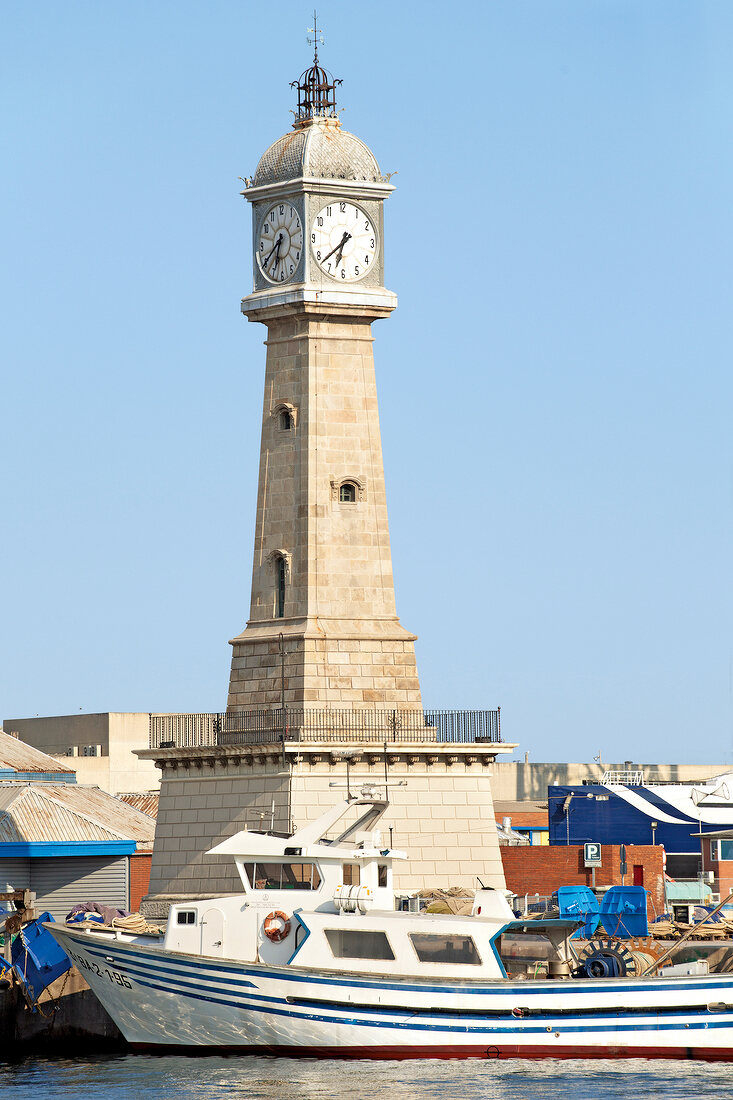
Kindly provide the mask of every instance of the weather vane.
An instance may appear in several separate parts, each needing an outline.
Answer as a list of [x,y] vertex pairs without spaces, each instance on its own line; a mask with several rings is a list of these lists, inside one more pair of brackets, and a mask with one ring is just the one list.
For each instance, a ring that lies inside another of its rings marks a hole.
[[323,32],[318,29],[317,24],[317,11],[314,9],[313,18],[314,26],[307,28],[308,32],[307,40],[309,44],[314,46],[314,64],[318,64],[318,44],[324,44]]
[[294,127],[302,125],[304,121],[319,118],[338,118],[336,110],[335,93],[336,86],[341,84],[341,79],[334,80],[329,72],[319,66],[318,45],[324,43],[323,31],[318,27],[316,10],[313,14],[313,26],[308,28],[307,42],[314,46],[314,64],[302,73],[299,80],[291,82],[291,87],[298,89],[298,108],[295,114]]

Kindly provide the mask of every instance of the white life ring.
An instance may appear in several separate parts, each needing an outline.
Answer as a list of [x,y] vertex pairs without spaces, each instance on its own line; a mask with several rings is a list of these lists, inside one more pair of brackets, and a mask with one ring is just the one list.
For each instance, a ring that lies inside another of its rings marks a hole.
[[271,911],[265,919],[263,929],[265,935],[272,943],[277,943],[287,938],[291,930],[291,922],[288,916],[282,911]]

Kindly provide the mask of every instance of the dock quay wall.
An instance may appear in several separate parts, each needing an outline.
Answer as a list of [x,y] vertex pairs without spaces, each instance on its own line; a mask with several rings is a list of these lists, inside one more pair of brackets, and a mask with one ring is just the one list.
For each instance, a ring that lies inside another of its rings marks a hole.
[[86,1054],[92,1051],[117,1051],[125,1049],[127,1045],[121,1033],[75,967],[59,978],[41,994],[35,1011],[31,1011],[18,984],[0,991],[0,1052],[18,1054],[28,1051],[76,1053]]

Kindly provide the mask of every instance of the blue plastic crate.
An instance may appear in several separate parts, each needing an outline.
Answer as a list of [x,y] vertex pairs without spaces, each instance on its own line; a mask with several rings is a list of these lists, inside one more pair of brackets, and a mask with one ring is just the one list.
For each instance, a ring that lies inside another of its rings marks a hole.
[[54,917],[46,911],[35,920],[23,926],[20,932],[13,942],[11,952],[13,968],[18,978],[24,986],[30,1001],[35,1004],[41,992],[55,980],[69,970],[72,965],[70,958],[48,931],[42,927],[42,922],[54,922]]

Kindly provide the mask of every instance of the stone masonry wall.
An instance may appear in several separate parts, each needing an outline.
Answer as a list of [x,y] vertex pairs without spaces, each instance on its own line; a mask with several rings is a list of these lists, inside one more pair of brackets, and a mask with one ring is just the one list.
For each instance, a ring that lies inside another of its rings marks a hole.
[[241,883],[231,858],[205,855],[211,847],[245,828],[269,828],[274,799],[274,829],[286,830],[289,816],[288,799],[289,775],[277,761],[240,765],[227,760],[224,764],[197,766],[193,763],[163,771],[148,898],[142,909],[151,915],[157,915],[149,899],[181,897],[215,896],[241,892]]
[[[380,825],[385,846],[390,843],[389,826],[393,828],[392,845],[407,852],[408,860],[394,862],[395,891],[407,893],[424,888],[459,886],[478,888],[478,877],[487,886],[504,889],[504,873],[497,839],[490,782],[491,768],[480,763],[467,764],[464,758],[450,764],[444,759],[428,765],[423,757],[409,763],[403,759],[387,768],[391,804]],[[296,827],[312,820],[330,806],[338,795],[345,797],[346,789],[329,787],[330,782],[346,783],[344,762],[332,762],[325,753],[320,759],[305,758],[293,766],[292,809]],[[384,756],[373,752],[373,765],[363,759],[350,768],[350,784],[353,792],[365,781],[384,786]],[[397,786],[403,780],[406,787]]]
[[[149,916],[166,915],[169,902],[179,897],[214,896],[240,892],[241,886],[232,859],[205,855],[214,844],[244,828],[270,828],[273,799],[275,831],[288,831],[316,818],[346,794],[346,766],[338,754],[342,746],[310,746],[302,751],[292,744],[287,746],[285,770],[279,753],[251,747],[191,750],[171,750],[178,759],[168,757],[164,766],[148,897],[142,907]],[[392,846],[406,851],[410,859],[394,866],[396,891],[411,892],[422,888],[456,886],[477,887],[479,877],[486,886],[504,888],[504,874],[497,839],[490,782],[492,755],[464,746],[433,745],[387,749],[388,777],[391,804],[381,826],[385,846],[390,843],[389,829],[392,825]],[[363,783],[384,784],[384,746],[347,746],[361,756],[350,769],[350,785],[355,793]]]
[[[247,628],[234,639],[228,709],[241,711],[280,702],[282,696],[280,634],[285,652],[285,701],[292,706],[327,704],[343,707],[399,703],[415,709],[421,705],[413,636],[401,626],[396,614],[370,317],[362,307],[344,316],[325,315],[313,306],[268,317],[267,355],[250,613]],[[278,617],[277,577],[280,561],[285,565],[284,613]],[[339,489],[347,481],[355,488],[355,501],[341,502]],[[282,428],[282,410],[290,411],[291,427]]]
[[[421,697],[413,641],[408,639],[352,638],[328,637],[316,638],[283,636],[285,705],[299,707],[303,705],[348,707],[363,706],[414,708]],[[283,667],[279,641],[265,639],[248,640],[236,642],[230,681],[229,710],[248,710],[266,704],[278,706],[283,696]]]

